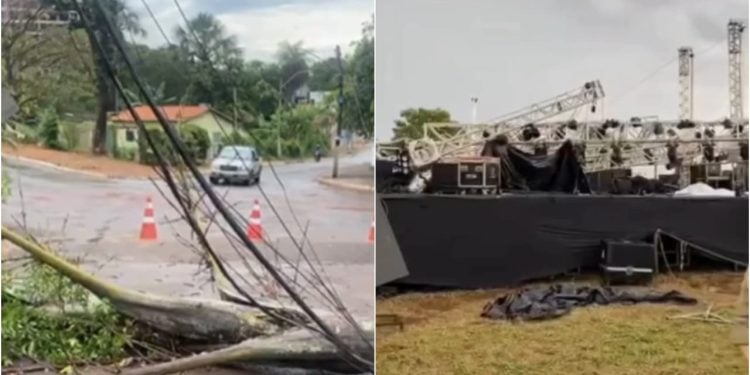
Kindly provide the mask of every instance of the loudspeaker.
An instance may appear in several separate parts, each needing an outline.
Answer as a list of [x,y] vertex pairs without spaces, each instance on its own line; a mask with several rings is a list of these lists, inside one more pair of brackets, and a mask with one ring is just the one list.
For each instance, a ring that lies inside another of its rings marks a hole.
[[602,247],[602,252],[601,265],[604,283],[608,285],[640,285],[647,284],[651,282],[656,271],[657,263],[657,256],[655,248],[652,244],[641,242],[636,242],[617,240],[604,240]]

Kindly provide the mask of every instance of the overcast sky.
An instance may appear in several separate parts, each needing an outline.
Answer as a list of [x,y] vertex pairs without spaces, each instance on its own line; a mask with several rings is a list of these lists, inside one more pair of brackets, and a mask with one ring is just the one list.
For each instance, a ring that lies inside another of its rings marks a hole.
[[[300,40],[317,55],[323,58],[333,55],[335,46],[339,43],[346,54],[349,50],[349,44],[360,37],[363,22],[368,21],[374,11],[373,0],[192,0],[180,0],[179,2],[188,17],[192,18],[200,12],[211,13],[221,20],[229,33],[236,35],[247,59],[272,60],[279,43],[286,40],[293,42]],[[183,25],[179,12],[173,0],[146,0],[159,22],[167,33],[169,38],[173,38],[175,28],[179,25]],[[142,0],[125,0],[129,7],[140,15],[141,26],[147,31],[147,36],[138,40],[151,46],[157,46],[166,44],[153,21],[148,14]]]
[[487,120],[580,86],[588,80],[600,79],[606,95],[603,113],[579,115],[578,120],[656,115],[661,119],[676,119],[678,112],[677,48],[690,45],[695,53],[695,119],[712,120],[728,116],[728,73],[726,25],[730,18],[748,19],[748,0],[605,0],[504,0],[500,1],[378,0],[376,4],[376,119],[377,139],[390,139],[394,120],[402,109],[413,107],[441,107],[450,111],[454,119],[467,122],[471,120],[471,97],[479,97],[478,121]]

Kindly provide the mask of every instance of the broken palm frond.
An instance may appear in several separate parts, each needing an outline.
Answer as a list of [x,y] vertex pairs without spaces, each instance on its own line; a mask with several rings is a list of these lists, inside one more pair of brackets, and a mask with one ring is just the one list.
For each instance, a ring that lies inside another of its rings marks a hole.
[[[91,275],[44,247],[3,226],[2,237],[90,291],[98,297],[107,300],[119,311],[132,319],[175,337],[202,342],[223,347],[214,351],[134,370],[132,374],[161,374],[226,363],[298,368],[307,368],[350,373],[358,373],[362,370],[344,357],[338,348],[315,331],[290,325],[281,325],[256,307],[224,301],[160,296],[130,290]],[[333,316],[317,312],[339,335],[345,343],[363,358],[371,358],[372,352],[357,332],[348,325],[337,324]],[[298,319],[302,312],[279,307],[268,307],[282,314]],[[372,330],[370,326],[364,331],[372,339]]]
[[716,313],[712,312],[713,304],[710,304],[704,312],[698,312],[683,314],[678,315],[669,317],[668,319],[679,319],[699,321],[710,323],[729,324],[733,324],[737,322],[734,319],[726,318]]

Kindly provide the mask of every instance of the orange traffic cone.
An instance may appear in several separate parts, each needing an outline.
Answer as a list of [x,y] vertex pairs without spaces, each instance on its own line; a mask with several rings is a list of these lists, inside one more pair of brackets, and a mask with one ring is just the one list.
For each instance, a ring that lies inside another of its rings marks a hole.
[[255,199],[253,208],[251,212],[248,224],[247,231],[247,235],[250,240],[263,240],[263,233],[261,223],[261,213],[259,203],[257,199]]
[[157,238],[157,230],[156,223],[154,217],[154,210],[152,202],[150,197],[148,197],[146,202],[146,206],[142,223],[142,226],[140,234],[140,239],[145,241],[156,240]]
[[375,222],[373,221],[369,231],[368,240],[368,241],[370,244],[374,244],[375,240]]

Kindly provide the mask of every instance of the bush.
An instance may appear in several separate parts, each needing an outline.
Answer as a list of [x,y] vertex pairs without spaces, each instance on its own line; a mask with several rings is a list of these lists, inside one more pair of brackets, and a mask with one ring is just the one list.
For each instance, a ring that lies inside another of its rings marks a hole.
[[257,146],[263,154],[278,157],[277,148],[278,129],[280,129],[281,146],[283,157],[297,158],[311,156],[318,145],[324,153],[330,146],[330,129],[333,124],[333,119],[324,107],[313,106],[297,106],[285,111],[274,114],[269,124],[253,132],[254,136],[258,139]]
[[[8,365],[19,360],[28,360],[51,363],[57,366],[61,366],[86,362],[110,362],[127,356],[125,350],[132,338],[132,322],[122,317],[106,302],[90,307],[91,294],[80,286],[72,282],[48,266],[32,262],[28,274],[16,281],[7,273],[3,273],[2,303],[2,365]],[[55,314],[37,306],[50,306],[60,311],[86,311],[78,314]]]
[[62,131],[63,147],[67,150],[73,150],[77,149],[80,143],[80,132],[78,124],[73,122],[68,122],[60,124],[60,128]]
[[45,147],[53,149],[63,149],[59,138],[59,132],[58,117],[54,109],[47,109],[42,115],[38,124],[40,140]]
[[[189,154],[197,164],[205,162],[210,144],[210,139],[207,131],[193,124],[184,124],[179,127],[180,136],[187,148]],[[150,137],[154,142],[160,153],[169,163],[174,163],[181,159],[174,150],[166,135],[160,127],[155,126],[151,126],[146,128]],[[150,165],[158,165],[158,161],[152,149],[151,149],[143,136],[139,136],[140,163]]]
[[129,147],[122,147],[124,148],[119,148],[115,150],[114,158],[119,159],[130,161],[135,161],[138,150],[137,148]]
[[179,129],[180,135],[188,150],[189,155],[191,156],[196,163],[201,164],[205,162],[210,146],[210,138],[208,132],[204,129],[196,125],[188,123],[189,124],[180,125]]
[[222,143],[225,145],[250,145],[250,137],[242,135],[242,134],[236,131],[232,131],[232,132],[222,137]]
[[[146,127],[146,131],[160,153],[168,162],[173,163],[177,160],[177,158],[165,134],[159,127],[153,126]],[[146,140],[146,137],[140,133],[138,139],[139,147],[140,163],[148,165],[157,165],[159,164],[154,152],[151,148]]]

